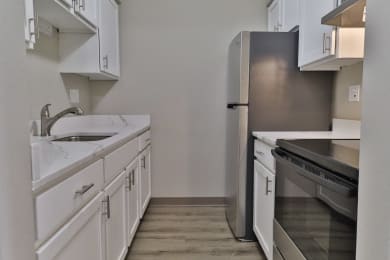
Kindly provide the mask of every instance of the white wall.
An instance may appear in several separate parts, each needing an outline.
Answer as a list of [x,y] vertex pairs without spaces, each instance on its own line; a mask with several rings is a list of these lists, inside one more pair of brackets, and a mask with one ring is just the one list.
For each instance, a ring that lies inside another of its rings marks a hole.
[[24,43],[24,1],[3,1],[0,10],[1,21],[0,26],[0,33],[3,37],[0,42],[0,120],[1,124],[0,131],[0,212],[0,259],[9,260],[33,259],[34,225],[29,138],[29,120],[38,119],[41,107],[48,102],[53,104],[52,113],[70,106],[67,89],[72,88],[80,89],[80,104],[89,112],[90,106],[89,81],[85,78],[73,75],[61,76],[58,71],[58,36],[55,32],[52,37],[41,36],[35,50],[31,51],[26,51]]
[[360,120],[361,118],[361,107],[362,101],[358,102],[349,102],[349,87],[353,85],[362,85],[362,81],[363,63],[359,63],[349,66],[343,67],[342,70],[336,73],[334,86],[333,90],[332,109],[333,118]]
[[[53,106],[50,109],[53,114],[62,110],[72,105],[81,105],[88,114],[90,111],[90,93],[89,82],[87,78],[75,75],[61,75],[59,72],[59,54],[58,50],[59,46],[58,41],[58,34],[54,31],[53,35],[49,37],[41,33],[40,38],[33,51],[26,51],[25,62],[28,69],[25,76],[28,80],[28,84],[30,95],[30,105],[31,113],[30,117],[33,119],[39,119],[40,115],[40,110],[43,105],[50,102]],[[71,88],[74,89],[78,89],[80,94],[80,104],[70,104],[68,95]]]
[[224,116],[226,104],[225,94],[227,59],[227,49],[230,42],[240,30],[266,30],[266,0],[125,0],[120,7],[121,59],[121,79],[116,84],[97,82],[92,84],[93,113],[148,113],[152,114],[153,140],[153,196],[162,197],[224,196],[224,159],[225,147]]
[[390,174],[389,167],[390,121],[389,117],[390,105],[389,99],[390,95],[389,77],[390,69],[390,36],[388,32],[390,3],[388,0],[367,1],[366,48],[366,55],[364,64],[363,81],[362,131],[361,142],[359,197],[358,226],[357,260],[378,259],[383,260],[390,259]]
[[23,19],[24,10],[23,1],[3,1],[0,10],[1,21],[0,26],[0,35],[2,35],[0,43],[0,126],[0,163],[1,167],[0,174],[0,259],[7,260],[33,259],[33,250],[34,234],[32,202],[28,128],[28,121],[30,116],[29,103],[28,79],[22,76],[26,73],[25,61]]

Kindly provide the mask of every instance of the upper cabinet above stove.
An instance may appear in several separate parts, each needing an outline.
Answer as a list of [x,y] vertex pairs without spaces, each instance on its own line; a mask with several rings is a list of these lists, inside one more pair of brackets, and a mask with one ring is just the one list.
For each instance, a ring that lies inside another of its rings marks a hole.
[[299,67],[303,70],[322,70],[337,71],[343,66],[350,65],[362,61],[364,56],[364,38],[365,32],[364,28],[343,28],[320,24],[322,17],[332,10],[337,6],[337,1],[333,0],[323,0],[319,1],[305,0],[300,0],[301,4],[300,11],[299,44]]
[[[342,9],[338,4],[338,0],[323,0],[319,1],[307,0],[272,0],[268,6],[268,30],[276,32],[285,32],[290,31],[299,25],[299,50],[298,65],[302,71],[338,71],[343,66],[351,65],[358,62],[362,61],[364,57],[364,42],[365,32],[364,28],[348,28],[338,27],[331,25],[325,25],[321,23],[322,18],[337,8]],[[345,3],[358,0],[346,0],[341,6],[345,7]]]
[[322,18],[322,23],[324,24],[337,26],[342,27],[357,28],[361,27],[365,27],[366,15],[366,0],[344,0],[339,6],[330,12]]

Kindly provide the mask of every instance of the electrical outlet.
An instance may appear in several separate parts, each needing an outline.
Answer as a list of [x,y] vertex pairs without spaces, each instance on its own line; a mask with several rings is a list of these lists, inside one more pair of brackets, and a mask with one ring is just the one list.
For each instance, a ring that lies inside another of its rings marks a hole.
[[80,102],[79,97],[79,90],[77,89],[69,89],[69,98],[71,103],[78,103]]
[[349,102],[359,102],[360,100],[360,86],[358,85],[354,85],[356,86],[350,86],[349,89],[349,99],[348,97]]

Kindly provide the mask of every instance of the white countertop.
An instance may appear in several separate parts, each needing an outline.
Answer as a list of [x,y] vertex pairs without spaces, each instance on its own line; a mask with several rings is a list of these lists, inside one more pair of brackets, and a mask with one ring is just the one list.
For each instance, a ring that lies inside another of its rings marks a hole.
[[278,139],[334,139],[360,139],[360,121],[350,120],[337,119],[333,119],[333,131],[291,131],[279,132],[265,131],[256,131],[252,133],[253,136],[262,141],[272,146],[275,146]]
[[[51,186],[68,177],[68,174],[72,174],[107,154],[140,134],[150,128],[151,122],[149,115],[99,115],[95,116],[82,116],[62,118],[55,124],[52,130],[52,136],[48,137],[31,137],[32,164],[33,186],[33,191],[37,192],[42,189],[46,189]],[[81,135],[79,134],[88,135],[86,134],[96,135],[114,134],[116,135],[100,141],[82,142],[52,142],[52,140],[69,135]],[[39,125],[39,121],[34,121],[33,126]]]
[[360,135],[357,135],[345,133],[339,133],[330,131],[326,132],[316,131],[300,132],[253,132],[253,136],[262,141],[270,145],[275,146],[278,139],[291,139],[289,140],[298,139],[360,139]]

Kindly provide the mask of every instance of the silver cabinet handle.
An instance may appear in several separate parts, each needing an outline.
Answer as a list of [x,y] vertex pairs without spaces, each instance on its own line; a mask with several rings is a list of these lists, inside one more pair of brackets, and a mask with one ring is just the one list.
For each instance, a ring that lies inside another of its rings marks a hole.
[[135,186],[135,169],[133,169],[131,175],[132,173],[132,185]]
[[103,68],[108,69],[109,64],[108,61],[108,55],[105,55],[103,58]]
[[79,0],[79,8],[81,11],[81,8],[84,12],[86,9],[85,0]]
[[28,27],[30,38],[30,40],[32,36],[35,36],[35,40],[39,39],[39,19],[37,13],[35,13],[34,17],[28,19]]
[[325,37],[325,51],[326,51],[330,52],[331,50],[331,44],[332,46],[331,39],[331,35],[330,37],[329,35]]
[[327,53],[326,52],[325,39],[326,41],[326,33],[323,33],[323,54]]
[[[30,38],[33,36],[37,35],[36,34],[35,30],[36,26],[35,18],[29,18],[28,21],[28,27]],[[33,26],[33,30],[32,28]]]
[[142,168],[146,169],[146,159],[144,155],[143,158],[141,160],[141,164]]
[[104,198],[103,203],[107,204],[106,205],[106,212],[103,212],[103,215],[106,215],[108,220],[109,219],[110,219],[111,214],[110,209],[110,197],[107,195],[105,199]]
[[76,195],[80,195],[80,196],[85,194],[87,192],[93,187],[94,187],[94,183],[92,183],[88,185],[83,185],[81,189],[75,192]]
[[255,153],[263,157],[265,154],[264,152],[260,151],[256,151]]
[[131,179],[131,175],[129,172],[129,174],[126,178],[127,183],[126,190],[127,188],[130,192],[132,190]]
[[269,180],[269,177],[266,177],[266,191],[265,195],[269,196],[267,195],[270,193],[272,193],[272,190],[269,189],[269,184],[272,183],[272,180]]

